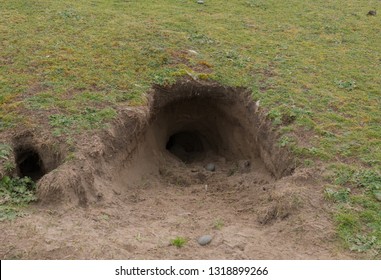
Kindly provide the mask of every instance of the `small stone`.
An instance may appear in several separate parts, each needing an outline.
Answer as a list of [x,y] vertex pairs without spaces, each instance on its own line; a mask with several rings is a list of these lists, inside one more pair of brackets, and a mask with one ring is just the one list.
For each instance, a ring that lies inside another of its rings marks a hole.
[[198,0],[197,3],[200,4],[204,4],[204,1],[202,0]]
[[203,235],[205,236],[201,236],[198,240],[198,243],[202,246],[204,246],[208,244],[212,241],[212,236],[210,235]]
[[375,190],[374,195],[376,199],[377,200],[381,202],[381,191],[376,191]]
[[366,14],[369,16],[376,16],[377,13],[376,10],[371,10]]
[[215,164],[211,163],[210,163],[206,165],[206,170],[211,171],[211,172],[215,171]]

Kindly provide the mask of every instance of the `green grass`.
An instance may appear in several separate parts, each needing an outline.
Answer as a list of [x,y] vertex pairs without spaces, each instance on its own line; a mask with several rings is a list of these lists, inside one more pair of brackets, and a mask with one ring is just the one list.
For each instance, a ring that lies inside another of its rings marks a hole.
[[3,167],[4,170],[3,173],[1,173],[1,168],[0,171],[0,176],[6,175],[4,173],[8,173],[15,169],[14,163],[10,160],[11,155],[13,151],[11,146],[7,144],[3,143],[0,143],[0,163]]
[[14,219],[16,217],[23,215],[22,208],[29,203],[37,200],[37,197],[35,195],[36,186],[34,182],[28,177],[18,178],[11,178],[7,176],[3,176],[0,181],[0,222],[6,220]]
[[68,134],[76,131],[79,132],[84,129],[93,129],[97,128],[104,127],[104,122],[116,116],[116,110],[108,108],[98,109],[85,108],[82,112],[78,113],[74,113],[69,115],[61,114],[54,114],[49,116],[49,123],[53,129],[53,134],[59,136],[62,134]]
[[5,161],[7,161],[9,158],[12,152],[12,150],[11,146],[8,146],[10,145],[4,143],[0,143],[0,160]]
[[[196,79],[211,80],[230,86],[244,86],[251,89],[253,98],[260,100],[261,106],[267,109],[270,118],[283,134],[279,142],[280,147],[290,147],[304,163],[320,160],[337,163],[344,162],[352,169],[373,174],[381,172],[381,97],[380,93],[381,75],[381,55],[380,16],[366,16],[370,9],[381,10],[381,3],[377,0],[364,1],[350,0],[326,1],[320,0],[290,1],[262,0],[207,1],[203,6],[192,0],[150,0],[132,1],[116,0],[68,1],[48,0],[0,0],[0,133],[16,127],[34,127],[48,123],[54,136],[71,136],[84,130],[100,129],[115,116],[120,106],[145,104],[145,94],[153,83],[169,84],[188,74]],[[365,221],[362,214],[378,203],[369,187],[360,188],[361,194],[350,193],[347,203],[358,223],[350,238],[343,235],[343,240],[363,240],[365,244],[379,244],[380,236],[375,233],[376,241],[362,239],[370,230],[377,232],[376,218]],[[351,182],[334,182],[333,185],[360,184],[353,181],[367,179],[358,174],[338,174],[337,176],[350,176]],[[338,217],[339,233],[343,224]]]
[[331,179],[335,185],[326,188],[325,192],[326,198],[331,200],[336,203],[335,217],[338,229],[338,233],[346,247],[353,251],[364,253],[366,257],[377,258],[381,258],[381,197],[377,197],[381,192],[381,173],[366,169],[359,169],[346,165],[337,165],[331,167],[334,173]]

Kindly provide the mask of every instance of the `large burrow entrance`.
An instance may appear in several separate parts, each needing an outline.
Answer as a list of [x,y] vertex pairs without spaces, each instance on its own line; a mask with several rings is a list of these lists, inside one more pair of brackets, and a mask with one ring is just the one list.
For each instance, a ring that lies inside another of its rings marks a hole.
[[[292,172],[293,168],[288,152],[281,149],[277,143],[277,136],[268,121],[246,89],[224,87],[214,84],[201,84],[193,82],[177,83],[170,88],[156,88],[150,93],[152,98],[149,104],[148,125],[143,127],[142,136],[134,135],[138,151],[128,168],[130,173],[124,177],[136,176],[139,172],[145,176],[150,172],[165,168],[174,160],[184,164],[190,168],[197,166],[205,166],[209,163],[221,163],[229,162],[236,165],[239,161],[244,161],[254,169],[265,169],[275,177],[279,178]],[[129,147],[132,151],[130,139]]]
[[219,156],[231,160],[258,157],[259,155],[258,148],[255,136],[256,128],[244,127],[247,123],[247,119],[240,120],[240,118],[244,118],[243,114],[236,108],[237,104],[233,104],[230,100],[222,100],[211,95],[207,96],[195,96],[174,101],[169,103],[159,110],[154,117],[154,121],[151,127],[154,132],[155,141],[159,150],[164,149],[186,164],[204,161],[213,156]]
[[[276,134],[261,109],[246,89],[226,87],[213,83],[191,81],[187,80],[166,88],[154,87],[148,94],[148,104],[144,107],[130,107],[122,109],[112,128],[99,136],[97,144],[89,145],[85,140],[82,159],[66,165],[58,172],[45,176],[40,184],[40,197],[57,197],[55,194],[57,182],[61,184],[59,190],[69,199],[80,194],[82,201],[98,201],[100,197],[111,197],[116,193],[121,193],[138,184],[146,185],[156,183],[162,186],[168,182],[186,186],[207,182],[210,175],[223,181],[237,170],[242,162],[243,173],[255,172],[263,174],[262,178],[278,179],[291,173],[294,168],[292,159],[287,151],[279,147]],[[31,173],[37,179],[47,168],[46,160],[40,155],[44,164],[38,164],[39,160],[35,153],[24,153],[19,155],[21,166],[20,173]],[[214,165],[210,173],[207,167],[210,163]],[[66,174],[71,174],[68,181]],[[26,154],[27,160],[23,159]]]
[[[218,223],[219,216],[229,226],[237,225],[237,229],[232,230],[233,237],[237,230],[245,229],[249,236],[254,236],[259,231],[256,225],[270,224],[279,219],[285,219],[295,212],[297,199],[285,192],[278,194],[276,188],[277,180],[293,171],[292,159],[287,151],[278,146],[277,134],[256,101],[252,99],[249,91],[238,88],[228,88],[213,84],[200,84],[196,82],[178,83],[170,88],[156,88],[149,93],[150,99],[147,107],[130,110],[130,114],[122,119],[128,122],[118,122],[116,127],[109,133],[115,141],[112,146],[114,151],[111,157],[116,167],[114,173],[108,190],[113,190],[106,197],[120,197],[124,206],[131,209],[132,214],[141,217],[134,220],[149,224],[159,236],[176,233],[194,238],[205,230],[209,232],[211,223]],[[120,155],[120,161],[115,160]],[[103,181],[99,186],[105,186]]]

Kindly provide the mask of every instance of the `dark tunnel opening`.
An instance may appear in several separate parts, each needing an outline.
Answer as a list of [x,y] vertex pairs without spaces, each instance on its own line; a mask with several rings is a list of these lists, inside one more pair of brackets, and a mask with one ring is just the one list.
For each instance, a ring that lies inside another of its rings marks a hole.
[[202,157],[206,150],[206,148],[202,140],[202,136],[196,131],[181,131],[170,136],[166,144],[166,149],[174,155],[181,160],[186,163],[190,163]]
[[16,158],[18,174],[21,177],[29,177],[34,181],[38,181],[41,177],[45,175],[45,169],[42,161],[38,153],[33,149],[21,149],[16,152]]

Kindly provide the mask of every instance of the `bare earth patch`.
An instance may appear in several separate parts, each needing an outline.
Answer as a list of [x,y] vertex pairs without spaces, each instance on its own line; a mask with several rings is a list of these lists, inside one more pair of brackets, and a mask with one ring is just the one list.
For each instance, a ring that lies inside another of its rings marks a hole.
[[[13,137],[16,164],[19,175],[27,175],[37,180],[39,203],[30,207],[24,217],[0,223],[0,258],[5,259],[233,259],[344,259],[353,257],[341,249],[334,230],[328,203],[323,198],[323,181],[320,177],[325,168],[305,169],[297,168],[289,153],[279,147],[276,134],[258,106],[244,89],[225,88],[215,84],[184,81],[167,88],[154,88],[148,95],[148,106],[121,108],[119,117],[108,130],[80,138],[74,160],[62,163],[63,155],[52,156],[39,145],[20,144],[19,136]],[[178,236],[189,240],[181,249],[170,245],[170,240]],[[196,240],[203,235],[214,237],[209,245],[200,246]],[[213,164],[216,170],[207,170],[208,164]]]

